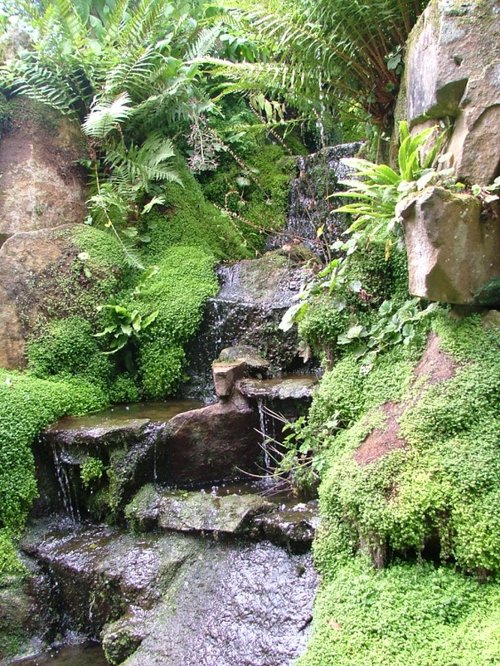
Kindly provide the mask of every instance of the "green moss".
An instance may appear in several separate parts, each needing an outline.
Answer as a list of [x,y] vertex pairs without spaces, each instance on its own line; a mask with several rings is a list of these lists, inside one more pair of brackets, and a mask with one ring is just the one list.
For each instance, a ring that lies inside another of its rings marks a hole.
[[26,569],[20,560],[18,552],[13,544],[10,531],[6,529],[0,529],[0,581],[6,576],[18,576],[26,573]]
[[[500,573],[499,545],[500,531],[495,509],[500,491],[500,463],[498,459],[498,433],[500,429],[500,389],[499,330],[483,328],[480,317],[471,317],[457,323],[441,313],[434,323],[443,349],[454,355],[457,373],[453,378],[433,384],[410,381],[412,363],[404,358],[403,349],[396,349],[382,357],[371,373],[364,378],[359,376],[356,359],[347,356],[324,379],[311,407],[310,424],[320,430],[320,424],[337,412],[345,429],[318,445],[323,454],[327,449],[330,465],[320,489],[321,507],[327,528],[316,544],[318,560],[332,576],[354,544],[386,562],[397,553],[404,555],[420,554],[432,544],[435,555],[445,561],[451,558],[461,569],[481,576]],[[371,431],[382,428],[388,417],[378,406],[387,401],[402,402],[399,437],[405,441],[404,448],[389,448],[371,463],[359,465],[353,454]],[[336,542],[339,552],[332,551]]]
[[99,387],[83,380],[68,378],[55,381],[39,379],[27,374],[0,370],[0,440],[3,444],[0,448],[0,527],[5,527],[14,533],[22,528],[37,491],[35,481],[33,456],[31,446],[41,429],[67,414],[81,414],[104,407],[107,403],[107,398]]
[[323,586],[316,601],[313,636],[307,654],[298,661],[298,666],[406,666],[413,664],[420,666],[467,666],[471,665],[492,666],[497,662],[500,651],[500,636],[498,629],[500,618],[500,586],[495,584],[481,585],[445,567],[437,569],[430,565],[418,566],[399,564],[378,573],[364,560],[354,560],[341,568],[335,578]]
[[387,261],[385,255],[385,245],[381,243],[370,243],[363,251],[359,250],[345,259],[341,277],[333,293],[325,291],[311,300],[305,315],[299,323],[299,334],[311,347],[316,354],[321,355],[325,350],[329,358],[340,354],[343,350],[336,346],[338,336],[346,332],[350,326],[359,325],[369,327],[376,320],[379,307],[384,300],[391,300],[399,307],[408,297],[408,281],[406,253],[394,248]]
[[259,138],[254,149],[246,153],[243,161],[240,165],[229,156],[222,167],[204,179],[203,190],[208,199],[216,204],[240,216],[250,224],[239,222],[239,227],[250,247],[261,248],[264,239],[263,232],[281,229],[284,224],[287,207],[290,183],[295,171],[295,159],[285,156],[282,146],[266,143],[263,138]]
[[199,183],[189,171],[183,161],[177,160],[175,168],[182,180],[183,186],[176,184],[168,184],[165,194],[167,210],[163,213],[153,212],[143,217],[143,225],[151,239],[144,249],[145,260],[151,263],[156,263],[162,260],[164,251],[171,246],[178,245],[202,247],[206,252],[212,254],[219,259],[249,256],[245,240],[232,219],[220,211],[205,198]]
[[190,247],[175,246],[164,249],[158,266],[159,270],[143,287],[139,296],[133,296],[126,304],[131,309],[138,309],[144,316],[157,309],[158,315],[154,323],[138,342],[138,369],[145,395],[149,398],[162,398],[173,393],[181,380],[185,357],[183,347],[194,334],[200,324],[206,299],[217,292],[218,286],[214,271],[215,258],[198,246]]
[[92,328],[89,322],[77,317],[72,317],[67,319],[59,320],[50,323],[43,336],[31,341],[27,346],[28,367],[35,376],[42,378],[48,378],[58,375],[79,375],[89,381],[102,386],[108,386],[113,372],[113,365],[108,357],[103,355],[92,332]]

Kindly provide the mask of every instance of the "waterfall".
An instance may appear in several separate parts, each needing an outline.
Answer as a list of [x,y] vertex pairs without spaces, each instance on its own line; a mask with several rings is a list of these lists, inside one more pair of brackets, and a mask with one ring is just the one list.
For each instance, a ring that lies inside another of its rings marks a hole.
[[77,502],[73,502],[72,496],[76,494],[73,484],[68,473],[67,467],[63,460],[62,451],[56,443],[52,443],[51,446],[53,455],[55,472],[58,485],[58,493],[65,512],[71,519],[74,523],[81,521],[81,517]]

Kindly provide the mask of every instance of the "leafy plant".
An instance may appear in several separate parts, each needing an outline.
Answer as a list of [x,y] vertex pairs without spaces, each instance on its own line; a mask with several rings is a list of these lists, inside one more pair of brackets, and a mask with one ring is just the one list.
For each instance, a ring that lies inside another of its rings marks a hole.
[[441,132],[435,139],[431,149],[425,150],[436,132],[435,128],[429,128],[413,136],[409,132],[407,122],[400,122],[401,143],[398,153],[398,172],[385,164],[377,164],[363,159],[347,158],[343,160],[354,172],[354,176],[340,183],[350,188],[344,192],[335,193],[335,197],[343,197],[354,201],[338,208],[334,212],[352,214],[355,218],[348,230],[349,233],[359,232],[371,238],[387,238],[397,230],[398,219],[396,209],[398,202],[412,191],[421,189],[433,182],[450,183],[453,171],[447,170],[437,172],[435,168],[440,150],[447,136],[446,132]]
[[245,14],[243,20],[260,48],[255,63],[211,60],[217,71],[230,79],[226,86],[227,91],[265,92],[276,98],[285,99],[292,108],[299,109],[310,117],[324,118],[332,111],[335,115],[341,110],[344,119],[353,115],[363,122],[366,114],[382,127],[389,127],[396,95],[399,86],[400,64],[399,50],[404,46],[409,32],[429,0],[379,0],[372,2],[361,0],[300,0],[294,4],[282,0],[272,12],[262,3]]
[[80,476],[84,487],[88,489],[95,482],[101,479],[104,473],[104,463],[100,459],[90,456],[89,456],[80,468]]
[[99,312],[107,312],[111,323],[100,332],[94,335],[97,337],[107,337],[109,342],[109,350],[104,354],[114,354],[122,349],[131,341],[140,337],[143,332],[150,327],[157,317],[159,312],[157,309],[146,316],[141,315],[138,310],[129,311],[126,307],[115,304],[108,304],[97,307]]
[[407,301],[399,308],[391,301],[384,301],[378,310],[378,314],[373,324],[368,328],[360,324],[353,325],[345,333],[338,336],[337,344],[342,345],[354,351],[355,357],[362,360],[360,371],[365,374],[371,371],[376,361],[378,354],[396,345],[402,344],[406,346],[423,341],[423,331],[417,324],[437,309],[437,304],[432,304],[422,309],[420,299],[416,298]]

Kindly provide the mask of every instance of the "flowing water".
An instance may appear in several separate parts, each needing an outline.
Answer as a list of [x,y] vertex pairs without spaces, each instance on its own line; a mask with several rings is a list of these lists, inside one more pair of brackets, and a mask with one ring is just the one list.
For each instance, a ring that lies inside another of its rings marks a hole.
[[76,646],[69,646],[35,657],[23,659],[12,662],[13,666],[108,666],[108,662],[105,658],[104,653],[101,647],[97,645],[80,645]]

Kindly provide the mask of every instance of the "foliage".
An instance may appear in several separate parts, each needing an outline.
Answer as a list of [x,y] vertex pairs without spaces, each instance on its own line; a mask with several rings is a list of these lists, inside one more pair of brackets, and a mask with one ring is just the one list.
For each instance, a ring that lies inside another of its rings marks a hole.
[[26,569],[20,560],[17,552],[12,540],[12,534],[6,529],[0,529],[0,581],[6,576],[26,574]]
[[80,477],[85,488],[88,488],[101,479],[104,473],[104,463],[100,459],[90,456],[89,456],[80,468]]
[[111,321],[100,333],[95,334],[95,337],[101,337],[105,336],[111,339],[107,353],[113,354],[124,348],[130,341],[138,338],[148,329],[158,316],[158,309],[143,317],[138,310],[130,311],[125,307],[115,304],[108,304],[106,305],[98,306],[98,310],[107,312]]
[[397,564],[377,573],[366,561],[358,558],[343,566],[333,578],[326,569],[324,561],[320,563],[321,573],[328,573],[328,579],[321,589],[317,598],[313,626],[313,635],[307,654],[299,659],[300,666],[363,666],[370,664],[385,666],[406,666],[410,664],[441,666],[477,664],[483,666],[491,665],[496,662],[500,647],[498,631],[500,600],[500,590],[497,584],[481,585],[447,567],[436,568],[429,564]]
[[343,254],[334,260],[307,285],[299,300],[286,314],[281,326],[285,329],[294,323],[298,324],[299,334],[315,354],[324,353],[329,363],[346,349],[338,345],[338,341],[354,327],[359,327],[360,333],[379,326],[379,311],[384,301],[391,301],[394,308],[404,307],[407,296],[407,273],[405,253],[395,248],[387,258],[384,244],[379,242],[366,243],[360,242],[354,252],[349,243],[336,245],[342,248]]
[[260,248],[263,244],[263,233],[279,230],[284,225],[287,206],[290,179],[295,168],[294,161],[286,157],[281,146],[267,143],[262,139],[256,139],[251,149],[246,151],[244,159],[238,157],[238,162],[233,158],[225,160],[218,171],[203,178],[202,185],[203,191],[207,198],[232,217],[243,235],[246,242],[252,247]]
[[89,322],[77,317],[72,317],[51,322],[43,335],[30,341],[27,346],[28,367],[34,376],[47,379],[56,376],[79,376],[99,385],[106,386],[109,382],[113,372],[113,368],[109,361],[104,357],[96,341],[92,335],[92,328]]
[[260,50],[256,63],[236,63],[215,61],[216,71],[229,79],[227,90],[250,91],[254,93],[266,92],[274,99],[285,99],[292,108],[298,109],[310,116],[323,117],[329,112],[343,111],[344,123],[351,114],[364,120],[363,111],[384,127],[389,127],[396,94],[399,87],[399,52],[418,16],[427,4],[427,0],[378,0],[374,2],[343,0],[301,0],[295,3],[283,1],[280,6],[270,11],[261,3],[245,16]]
[[146,234],[149,239],[142,252],[143,259],[146,264],[160,263],[164,252],[173,245],[194,246],[204,249],[219,259],[241,258],[250,256],[248,242],[244,236],[237,221],[219,210],[205,198],[203,189],[181,160],[177,160],[175,164],[176,171],[181,175],[184,187],[174,183],[168,185],[165,194],[165,208],[157,208],[146,215],[142,219],[141,233]]
[[[456,357],[457,373],[453,378],[433,384],[408,383],[408,364],[401,359],[399,367],[392,364],[399,354],[396,348],[392,353],[392,363],[377,367],[364,379],[353,380],[352,374],[359,363],[353,356],[347,356],[327,377],[314,400],[309,419],[309,427],[319,432],[326,419],[333,417],[348,427],[331,438],[318,441],[319,451],[329,450],[329,467],[321,489],[321,502],[328,529],[336,533],[341,529],[349,535],[343,546],[346,555],[351,543],[362,544],[372,553],[421,554],[432,543],[437,557],[445,561],[451,558],[464,570],[483,575],[500,571],[500,562],[495,554],[497,527],[494,509],[500,483],[500,471],[494,452],[498,439],[498,332],[483,330],[480,321],[453,324],[443,315],[436,320],[436,329],[447,333],[441,337],[443,350],[448,351],[474,328],[475,356]],[[367,464],[359,464],[353,456],[369,433],[384,426],[388,416],[376,407],[387,401],[401,401],[400,436],[405,443],[404,447],[389,448],[379,459]],[[451,339],[453,345],[447,346],[446,338]]]
[[22,529],[33,499],[36,495],[33,456],[31,444],[42,428],[66,414],[80,414],[98,409],[107,405],[106,396],[100,387],[82,379],[70,378],[62,378],[55,380],[40,379],[30,375],[0,370],[0,440],[2,444],[0,451],[0,525],[14,532]]
[[183,347],[196,331],[201,321],[203,306],[207,298],[214,295],[219,287],[213,271],[215,258],[199,247],[185,246],[174,246],[165,250],[161,259],[158,263],[158,272],[145,284],[140,297],[132,295],[129,307],[136,308],[143,317],[155,306],[158,310],[158,314],[151,328],[151,336],[139,340],[138,349],[138,371],[142,381],[145,395],[150,398],[162,398],[171,394],[177,387],[182,376],[185,357]]
[[407,122],[401,122],[399,127],[401,141],[398,154],[398,172],[384,164],[375,164],[366,160],[355,158],[347,158],[343,160],[354,172],[354,177],[340,183],[350,188],[347,192],[337,192],[334,196],[354,199],[354,202],[340,207],[335,211],[354,215],[355,219],[348,231],[351,233],[360,231],[364,237],[388,239],[397,229],[397,203],[412,191],[422,189],[433,181],[448,182],[452,174],[447,169],[437,173],[434,168],[440,149],[446,137],[446,133],[442,132],[434,141],[433,148],[424,152],[436,128],[429,128],[413,136],[409,132]]

